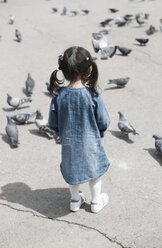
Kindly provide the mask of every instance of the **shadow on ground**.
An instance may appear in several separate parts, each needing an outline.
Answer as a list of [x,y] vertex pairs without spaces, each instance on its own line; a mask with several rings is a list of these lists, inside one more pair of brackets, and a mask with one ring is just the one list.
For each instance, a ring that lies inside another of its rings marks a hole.
[[67,215],[70,213],[69,208],[69,202],[70,196],[69,189],[67,188],[52,188],[42,189],[32,190],[29,186],[24,183],[20,182],[15,182],[17,183],[11,183],[1,187],[1,190],[0,199],[5,200],[8,202],[16,203],[21,205],[25,207],[26,208],[33,210],[41,214],[50,218],[55,218]]
[[120,131],[117,131],[109,130],[110,133],[117,138],[122,140],[130,144],[134,143],[134,141],[130,139],[128,135],[122,135]]
[[3,111],[8,112],[13,112],[15,114],[17,113],[14,111],[28,108],[31,106],[23,106],[21,107],[16,108],[18,109],[10,108],[2,108]]
[[148,152],[160,165],[161,167],[162,165],[162,155],[157,154],[155,149],[151,148],[149,148],[145,149],[147,148],[143,149]]

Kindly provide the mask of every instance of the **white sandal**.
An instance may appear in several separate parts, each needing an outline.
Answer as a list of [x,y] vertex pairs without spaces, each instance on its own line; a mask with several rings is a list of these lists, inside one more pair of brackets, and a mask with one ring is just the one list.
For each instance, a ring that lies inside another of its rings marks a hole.
[[80,199],[78,201],[74,200],[71,200],[70,203],[70,210],[73,212],[75,212],[79,210],[83,203],[85,203],[85,199],[86,201],[85,196],[83,193],[79,193]]
[[96,213],[100,212],[108,203],[109,199],[108,195],[105,193],[101,193],[101,195],[99,201],[97,203],[91,202],[91,212]]

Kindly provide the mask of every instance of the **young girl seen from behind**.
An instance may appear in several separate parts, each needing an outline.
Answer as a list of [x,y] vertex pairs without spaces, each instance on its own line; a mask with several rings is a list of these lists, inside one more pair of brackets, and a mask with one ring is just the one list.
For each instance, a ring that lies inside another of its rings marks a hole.
[[[61,54],[58,60],[59,68],[52,73],[50,79],[50,92],[53,97],[50,106],[48,126],[54,130],[56,135],[60,137],[62,148],[62,157],[60,167],[63,178],[69,185],[71,195],[70,206],[70,211],[78,211],[83,203],[85,202],[85,195],[79,192],[79,188],[81,183],[89,182],[91,193],[91,211],[95,213],[99,212],[108,202],[108,195],[105,193],[101,193],[101,177],[107,170],[109,166],[109,161],[106,155],[103,147],[101,143],[101,139],[105,134],[110,122],[108,113],[102,99],[97,90],[98,71],[96,63],[93,60],[89,52],[84,48],[75,46],[67,49],[62,56]],[[68,83],[67,87],[63,86],[64,81],[57,78],[57,73],[60,69]]]

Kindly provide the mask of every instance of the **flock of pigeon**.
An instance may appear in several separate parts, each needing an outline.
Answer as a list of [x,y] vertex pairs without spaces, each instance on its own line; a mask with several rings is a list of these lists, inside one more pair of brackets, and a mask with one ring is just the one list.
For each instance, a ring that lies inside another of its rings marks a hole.
[[[18,113],[11,116],[7,116],[6,133],[10,140],[11,147],[18,147],[19,141],[19,137],[17,125],[24,124],[28,124],[31,118],[35,117],[35,123],[40,133],[47,134],[49,138],[55,138],[56,143],[60,143],[59,137],[56,137],[53,130],[48,127],[48,123],[39,110],[35,112],[29,113]],[[100,53],[100,57],[103,61],[113,57],[118,49],[122,56],[128,56],[132,51],[132,49],[115,45],[109,45],[106,35],[111,31],[112,27],[112,21],[114,21],[114,18],[109,18],[99,23],[100,26],[105,27],[100,32],[96,33],[92,33],[92,45],[95,53]],[[20,98],[14,97],[7,93],[7,102],[14,110],[18,109],[20,105],[32,102],[31,97],[33,90],[35,86],[35,82],[29,72],[25,84],[25,91],[27,98]],[[141,14],[135,14],[137,15],[127,14],[122,17],[120,16],[116,17],[114,24],[120,27],[127,25],[134,21],[141,27],[149,18],[149,13]],[[138,134],[134,128],[121,112],[118,112],[119,114],[118,128],[120,129],[122,135],[127,135],[131,133],[134,135]],[[115,84],[117,88],[124,88],[130,79],[128,76],[124,78],[118,78],[109,80],[109,84]],[[158,135],[152,135],[155,140],[156,153],[162,155],[162,138]],[[146,35],[150,36],[159,31],[152,25],[151,25],[146,31]],[[142,46],[147,44],[149,40],[148,38],[136,38],[136,41]],[[15,34],[17,41],[21,43],[22,37],[20,31],[16,29]],[[67,9],[68,8],[64,7],[60,15],[67,15]],[[10,15],[9,23],[14,24],[15,17]],[[114,8],[110,8],[109,10],[112,14],[120,11]],[[87,8],[81,11],[85,15],[89,14],[90,11]],[[73,11],[69,11],[75,16],[78,15],[79,11]],[[58,12],[58,8],[52,8],[52,13]],[[46,85],[49,92],[49,84],[47,81]],[[162,32],[162,26],[161,24],[160,29]],[[162,25],[162,19],[159,20]],[[3,1],[7,3],[7,0]],[[97,59],[95,56],[93,59]]]

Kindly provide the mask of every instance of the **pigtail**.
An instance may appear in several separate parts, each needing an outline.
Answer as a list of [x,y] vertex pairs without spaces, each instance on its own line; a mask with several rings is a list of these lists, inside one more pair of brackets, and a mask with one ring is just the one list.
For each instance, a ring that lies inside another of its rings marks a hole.
[[90,76],[88,78],[88,85],[91,90],[98,95],[97,88],[98,73],[98,69],[96,63],[92,60],[91,64],[92,68],[92,70]]
[[58,91],[59,91],[60,87],[60,85],[64,83],[64,80],[59,80],[57,77],[57,75],[58,69],[57,69],[53,71],[50,77],[50,85],[49,89],[51,96],[56,96]]

